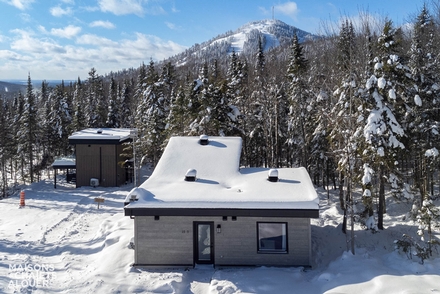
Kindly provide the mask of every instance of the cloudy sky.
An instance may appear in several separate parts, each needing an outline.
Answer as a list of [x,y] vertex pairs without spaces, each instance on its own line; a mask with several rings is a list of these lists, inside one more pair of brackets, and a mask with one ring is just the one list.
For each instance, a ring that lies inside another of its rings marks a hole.
[[143,62],[148,63],[151,57],[154,61],[161,60],[181,52],[192,45],[206,41],[229,30],[235,30],[248,22],[275,17],[289,24],[312,33],[319,33],[323,23],[335,22],[342,17],[348,16],[354,18],[361,12],[367,12],[373,15],[390,18],[398,25],[408,22],[422,8],[423,0],[322,0],[299,0],[295,1],[271,0],[84,0],[0,0],[0,80],[26,79],[29,72],[33,80],[63,80],[87,79],[89,70],[94,67],[99,75],[126,68],[137,67]]

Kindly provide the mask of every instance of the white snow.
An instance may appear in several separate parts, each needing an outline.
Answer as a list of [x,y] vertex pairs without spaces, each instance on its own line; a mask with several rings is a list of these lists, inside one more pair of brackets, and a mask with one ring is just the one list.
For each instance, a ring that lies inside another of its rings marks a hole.
[[59,157],[61,158],[56,158],[53,163],[52,166],[55,167],[63,166],[64,167],[70,166],[75,167],[76,165],[76,158],[74,157]]
[[390,89],[388,92],[388,95],[390,99],[396,100],[396,94],[394,89]]
[[415,95],[414,100],[415,104],[420,107],[422,106],[422,101],[419,95]]
[[[242,208],[257,209],[261,208],[296,209],[319,209],[318,198],[307,171],[303,168],[278,168],[279,182],[268,182],[269,168],[239,168],[242,140],[238,137],[209,137],[209,145],[199,145],[199,137],[171,137],[166,148],[151,177],[138,188],[135,193],[142,195],[138,201],[130,203],[129,208],[219,208]],[[195,169],[197,173],[197,180],[192,182],[185,181],[185,175],[189,169]],[[131,197],[131,192],[127,197],[127,203]]]
[[385,88],[386,84],[386,79],[382,77],[380,77],[377,81],[377,82],[379,89],[381,89]]
[[70,137],[69,135],[69,140],[81,140],[85,139],[90,140],[114,140],[123,141],[129,138],[134,135],[135,129],[113,128],[89,128],[80,131],[74,132]]
[[[123,201],[127,192],[134,187],[130,185],[119,188],[85,187],[76,189],[59,178],[59,189],[53,189],[53,182],[48,180],[24,187],[26,194],[26,206],[20,209],[18,193],[0,201],[2,209],[0,216],[0,293],[195,293],[199,294],[252,293],[266,294],[285,293],[440,293],[440,259],[438,255],[422,264],[416,257],[410,258],[394,250],[394,240],[404,234],[415,234],[418,226],[407,220],[401,221],[412,206],[404,203],[388,202],[384,221],[386,229],[374,234],[360,226],[355,225],[356,245],[355,255],[347,251],[346,236],[341,232],[342,212],[339,207],[338,193],[332,190],[327,201],[327,191],[318,188],[321,205],[320,218],[312,220],[313,267],[309,269],[300,267],[283,268],[271,267],[249,267],[215,268],[207,266],[198,266],[194,269],[170,268],[132,268],[134,251],[129,247],[133,234],[133,220],[123,215]],[[103,197],[105,201],[98,210],[94,197]],[[369,224],[373,225],[374,221],[370,219]]]
[[439,152],[437,148],[434,147],[430,149],[425,151],[425,156],[428,157],[437,157],[439,154]]
[[278,38],[267,30],[272,24],[274,20],[264,20],[266,21],[252,23],[243,28],[235,33],[227,37],[218,39],[211,43],[209,46],[211,46],[217,43],[220,43],[224,41],[231,42],[231,54],[233,49],[235,53],[239,53],[243,51],[244,43],[248,40],[248,36],[253,30],[257,30],[261,32],[264,36],[266,42],[263,50],[266,51],[272,48],[280,46]]

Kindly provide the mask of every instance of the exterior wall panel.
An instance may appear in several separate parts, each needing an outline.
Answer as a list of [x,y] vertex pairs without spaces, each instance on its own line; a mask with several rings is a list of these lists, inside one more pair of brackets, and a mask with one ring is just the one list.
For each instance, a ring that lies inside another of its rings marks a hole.
[[[220,217],[183,217],[161,216],[159,220],[154,220],[153,216],[135,216],[135,265],[193,265],[193,221],[214,221],[214,231],[219,223],[221,227],[221,233],[214,232],[214,264],[219,265],[255,265],[278,266],[309,266],[311,262],[311,233],[310,220],[306,218],[276,218],[254,217],[237,217],[237,221],[232,221],[230,216],[226,222]],[[257,253],[257,222],[287,222],[288,253]]]
[[77,187],[85,186],[89,186],[91,177],[99,179],[100,186],[107,187],[112,187],[119,186],[125,183],[125,169],[117,163],[123,160],[120,156],[123,147],[119,145],[80,144],[76,144],[76,159],[77,181],[76,183]]
[[76,147],[76,165],[77,181],[76,183],[77,187],[84,186],[90,186],[90,178],[100,178],[100,161],[99,152],[100,150],[98,145],[78,144]]
[[110,187],[117,186],[116,175],[117,175],[116,166],[117,165],[116,158],[116,149],[115,145],[100,145],[101,151],[101,178],[100,185],[106,187]]

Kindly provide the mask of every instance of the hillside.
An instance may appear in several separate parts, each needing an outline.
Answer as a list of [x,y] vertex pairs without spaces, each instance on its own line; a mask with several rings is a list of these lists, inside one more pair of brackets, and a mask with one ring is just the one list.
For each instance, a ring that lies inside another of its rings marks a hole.
[[21,84],[8,82],[2,81],[0,81],[0,96],[7,99],[13,98],[15,94],[21,91],[23,93],[25,93],[26,87],[26,86]]
[[296,33],[300,42],[303,42],[317,38],[319,37],[278,20],[262,20],[248,23],[234,31],[228,31],[209,40],[200,44],[196,44],[182,53],[170,58],[171,61],[181,65],[193,59],[204,60],[216,59],[221,60],[225,58],[232,52],[241,53],[248,55],[252,55],[256,53],[258,49],[258,41],[262,40],[262,46],[265,51],[288,44]]

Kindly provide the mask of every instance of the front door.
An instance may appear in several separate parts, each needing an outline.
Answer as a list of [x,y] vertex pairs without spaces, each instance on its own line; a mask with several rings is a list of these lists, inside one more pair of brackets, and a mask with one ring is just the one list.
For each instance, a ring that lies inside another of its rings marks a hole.
[[194,260],[196,264],[213,264],[214,260],[214,251],[213,253],[214,245],[213,247],[214,237],[213,230],[214,226],[213,222],[194,222]]

